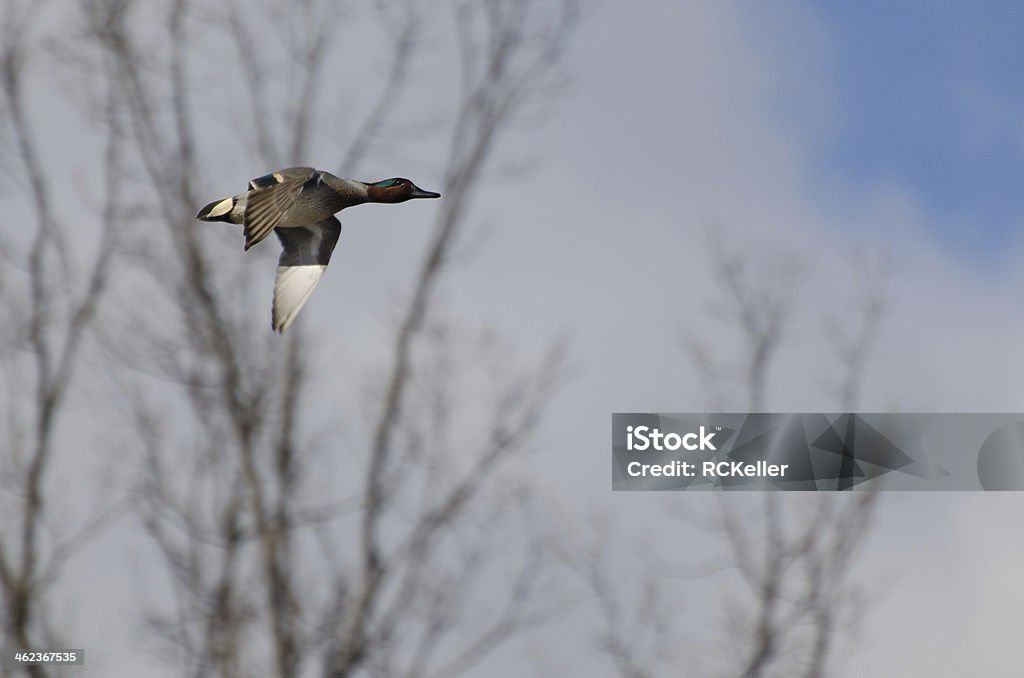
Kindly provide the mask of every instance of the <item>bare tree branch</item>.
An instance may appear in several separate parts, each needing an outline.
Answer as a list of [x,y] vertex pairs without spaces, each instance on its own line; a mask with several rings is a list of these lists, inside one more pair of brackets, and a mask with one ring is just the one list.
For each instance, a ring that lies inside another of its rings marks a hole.
[[[120,219],[116,209],[122,162],[119,117],[109,115],[102,178],[107,199],[101,211],[99,245],[84,275],[79,275],[68,239],[73,229],[54,213],[49,173],[39,149],[39,136],[32,124],[26,81],[30,73],[30,57],[39,17],[45,3],[21,3],[11,0],[3,4],[3,27],[0,31],[0,80],[5,118],[12,132],[20,161],[19,171],[27,180],[27,196],[34,221],[27,267],[13,269],[27,279],[28,295],[27,317],[11,315],[10,319],[26,342],[27,358],[34,374],[34,390],[27,402],[32,424],[27,458],[21,458],[14,440],[8,441],[8,452],[16,454],[10,467],[18,470],[12,483],[23,499],[11,522],[17,524],[17,540],[0,539],[0,590],[6,603],[4,635],[20,647],[39,647],[52,637],[51,621],[44,617],[45,599],[70,557],[99,532],[112,514],[102,507],[97,515],[87,515],[84,524],[65,535],[62,530],[51,534],[47,522],[50,510],[46,482],[58,451],[54,441],[84,349],[85,338],[93,324],[110,277]],[[43,666],[26,667],[31,676],[50,675]],[[115,92],[107,91],[107,110],[115,109]],[[13,370],[20,356],[12,353],[4,356]]]
[[856,269],[856,277],[864,288],[852,313],[852,324],[833,317],[826,318],[826,331],[844,372],[836,388],[841,410],[845,412],[855,412],[869,355],[886,312],[888,283],[892,274],[893,262],[887,255],[871,258],[861,255],[849,263]]
[[[836,620],[846,616],[853,592],[849,577],[854,555],[864,542],[875,503],[875,493],[860,492],[841,497],[823,495],[810,498],[765,491],[757,497],[721,497],[716,523],[729,550],[729,560],[748,590],[750,603],[737,613],[748,642],[736,675],[751,678],[771,675],[780,671],[816,678],[826,674],[838,630]],[[791,263],[758,277],[752,272],[751,258],[718,238],[713,248],[715,269],[726,293],[725,321],[738,329],[743,339],[743,371],[750,412],[761,411],[764,405],[768,371],[780,343],[793,297]],[[851,405],[864,368],[867,353],[881,315],[877,292],[869,292],[858,332],[838,338],[833,331],[834,347],[846,369],[842,391],[843,401]],[[711,384],[722,377],[720,362],[697,341],[689,344],[689,357]],[[749,498],[760,502],[759,511],[745,510],[736,504]]]

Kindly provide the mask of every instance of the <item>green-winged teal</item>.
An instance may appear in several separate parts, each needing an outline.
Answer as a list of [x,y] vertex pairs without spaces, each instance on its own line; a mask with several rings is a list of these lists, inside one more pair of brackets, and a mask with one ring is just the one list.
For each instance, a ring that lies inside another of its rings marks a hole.
[[243,224],[246,250],[263,240],[272,231],[276,232],[283,248],[278,264],[272,307],[272,328],[283,333],[293,321],[314,290],[328,264],[341,232],[340,222],[333,215],[345,208],[369,202],[398,203],[417,198],[439,198],[441,194],[420,189],[407,179],[394,178],[374,183],[345,179],[308,167],[297,167],[282,170],[251,180],[247,192],[210,203],[199,211],[196,219]]

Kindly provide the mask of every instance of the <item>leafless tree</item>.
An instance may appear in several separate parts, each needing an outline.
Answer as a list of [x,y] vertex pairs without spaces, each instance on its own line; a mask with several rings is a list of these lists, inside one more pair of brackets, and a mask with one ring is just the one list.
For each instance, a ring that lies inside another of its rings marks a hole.
[[[844,497],[762,492],[719,494],[712,510],[696,511],[699,497],[689,496],[673,505],[697,538],[710,539],[707,550],[718,554],[694,563],[671,549],[646,548],[643,563],[630,565],[627,575],[611,580],[609,558],[598,553],[575,563],[595,598],[600,614],[599,643],[620,676],[640,677],[682,668],[700,676],[712,672],[749,678],[796,675],[817,678],[831,674],[838,639],[856,625],[861,601],[851,571],[869,530],[877,495],[862,491]],[[753,413],[764,409],[771,365],[785,338],[784,331],[793,308],[800,268],[784,255],[768,265],[715,232],[710,239],[711,270],[721,284],[721,294],[709,307],[719,323],[714,344],[699,336],[686,337],[686,355],[697,372],[704,395],[728,412],[730,398],[741,397]],[[835,321],[827,326],[843,370],[841,394],[843,407],[852,405],[882,313],[885,279],[875,275],[855,317],[855,330],[839,333]],[[680,617],[673,612],[687,603],[680,591],[693,581],[719,583],[727,617],[725,649],[719,654],[691,647],[682,655],[676,650],[683,644]],[[736,351],[719,333],[731,331],[739,335]],[[732,382],[740,384],[740,395],[720,389]],[[600,544],[615,538],[603,535]],[[694,668],[702,657],[704,666]]]
[[[495,483],[496,473],[524,451],[561,375],[561,346],[533,365],[518,363],[500,340],[483,338],[460,346],[477,331],[440,318],[435,302],[452,250],[470,224],[471,200],[508,129],[550,98],[564,46],[579,19],[574,1],[480,0],[431,5],[410,0],[371,6],[311,0],[295,3],[81,0],[81,35],[100,52],[102,81],[114,92],[135,178],[122,210],[139,200],[148,206],[138,238],[125,237],[132,292],[150,299],[105,338],[122,364],[138,376],[126,382],[145,471],[139,493],[146,528],[163,558],[175,596],[173,608],[154,600],[148,618],[169,660],[186,675],[243,676],[267,665],[280,677],[306,674],[440,676],[462,674],[525,626],[545,619],[555,610],[534,600],[546,565],[536,532],[516,517],[529,509],[529,493],[515,482]],[[262,298],[249,298],[254,267],[240,256],[236,234],[196,226],[192,216],[204,197],[209,126],[198,121],[216,117],[218,104],[245,102],[242,145],[271,167],[303,162],[315,142],[332,129],[322,123],[326,94],[362,86],[359,70],[328,68],[351,23],[376,17],[387,38],[389,66],[338,165],[351,172],[413,107],[403,98],[413,57],[427,55],[426,31],[441,30],[438,14],[454,17],[456,56],[453,66],[434,71],[458,74],[446,143],[439,216],[398,325],[365,445],[343,446],[302,432],[321,425],[310,416],[310,364],[316,345],[296,327],[282,340],[267,332]],[[201,62],[213,43],[230,48],[237,60],[219,64],[218,91],[203,90],[211,81]],[[317,464],[339,469],[336,458],[348,458],[346,477],[327,491],[317,484]],[[484,581],[499,577],[505,594],[486,593]]]
[[[748,638],[738,675],[750,678],[771,675],[803,675],[811,678],[827,675],[828,662],[840,629],[836,622],[847,614],[856,590],[848,580],[858,547],[864,542],[877,495],[870,492],[855,493],[852,497],[816,496],[782,496],[774,491],[760,493],[760,510],[741,510],[729,499],[720,500],[715,521],[725,538],[731,563],[749,591],[737,609],[737,632]],[[725,307],[744,339],[751,412],[764,409],[765,377],[779,345],[782,328],[793,299],[791,263],[757,275],[750,275],[750,259],[718,241],[711,251],[726,294]],[[847,339],[835,341],[845,367],[843,394],[856,393],[879,316],[878,292],[870,294],[861,323],[864,330]]]
[[[43,156],[25,88],[42,3],[4,0],[0,50],[4,131],[15,150],[12,174],[30,227],[0,239],[0,291],[9,307],[0,354],[5,380],[4,516],[17,516],[0,531],[0,569],[6,641],[34,648],[60,639],[47,610],[48,593],[69,558],[112,514],[112,503],[85,512],[82,522],[55,530],[51,510],[58,429],[93,335],[128,404],[125,426],[140,452],[136,504],[172,593],[143,601],[147,623],[140,633],[179,674],[192,676],[305,675],[454,676],[470,672],[512,637],[561,613],[564,593],[550,586],[551,537],[542,531],[528,485],[514,471],[563,375],[560,344],[538,359],[519,360],[504,340],[445,312],[440,293],[455,248],[473,225],[471,202],[511,130],[556,95],[558,67],[580,15],[574,0],[455,0],[442,4],[404,0],[367,4],[330,1],[78,0],[78,14],[55,27],[82,92],[75,102],[102,133],[104,152],[98,184],[82,191],[102,198],[69,221],[56,212],[55,186],[74,183],[58,159]],[[282,339],[268,332],[261,284],[267,258],[240,255],[237,231],[195,224],[193,215],[224,166],[217,138],[237,134],[238,167],[298,165],[336,133],[342,119],[352,143],[338,147],[336,168],[348,176],[412,126],[434,133],[443,199],[427,246],[399,311],[376,389],[369,389],[365,432],[348,411],[343,425],[325,414],[322,402],[339,396],[315,378],[322,344],[297,325]],[[741,521],[726,509],[719,524],[731,570],[753,592],[740,607],[746,653],[736,673],[747,676],[778,674],[783,665],[811,677],[825,674],[851,591],[848,572],[871,517],[872,495],[822,504],[813,514],[768,492],[758,521]],[[672,625],[649,625],[669,618],[663,574],[647,570],[635,589],[618,582],[597,549],[574,561],[598,602],[602,646],[620,675],[644,676],[671,664]],[[782,339],[794,288],[789,277],[759,278],[747,259],[721,246],[716,261],[725,296],[720,308],[744,344],[738,375],[751,410],[763,408],[772,360]],[[431,121],[410,97],[418,60],[445,58],[437,43],[449,24],[455,57],[433,74],[451,74],[448,124]],[[375,25],[386,48],[363,59],[383,69],[372,79],[337,57],[346,35]],[[844,348],[844,392],[854,398],[879,306],[869,304],[860,330]],[[721,371],[714,350],[704,343],[698,363],[710,377]],[[92,250],[71,235],[85,224],[94,229]]]
[[[85,255],[73,245],[73,234],[81,230],[80,219],[54,209],[52,174],[57,164],[40,150],[44,131],[35,122],[31,87],[42,79],[38,62],[39,20],[44,4],[9,0],[0,5],[0,122],[12,141],[13,159],[5,169],[4,210],[21,228],[5,230],[0,241],[0,285],[5,310],[0,362],[3,372],[4,439],[0,442],[0,502],[4,519],[0,534],[0,592],[4,647],[37,648],[58,644],[64,630],[48,610],[51,592],[70,558],[87,543],[116,511],[117,503],[111,496],[92,504],[90,493],[67,492],[60,487],[74,480],[73,474],[55,472],[56,466],[69,462],[81,469],[70,449],[58,443],[58,432],[77,396],[75,388],[101,304],[106,296],[122,220],[117,210],[123,153],[115,92],[110,88],[98,95],[98,103],[108,111],[103,130],[105,147],[96,182],[81,188],[103,194],[104,200],[81,209],[98,211],[100,226],[89,233],[97,244]],[[42,665],[24,669],[32,676],[51,675]],[[82,502],[69,507],[67,500]],[[58,508],[55,497],[65,501]]]

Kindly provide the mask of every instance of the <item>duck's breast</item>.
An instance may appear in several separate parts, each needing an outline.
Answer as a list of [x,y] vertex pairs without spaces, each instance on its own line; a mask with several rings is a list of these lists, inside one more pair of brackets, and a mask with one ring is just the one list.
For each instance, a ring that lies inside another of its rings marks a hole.
[[333,190],[314,178],[305,184],[289,209],[285,211],[278,226],[287,228],[304,226],[318,222],[331,216],[345,207],[354,204],[344,195]]

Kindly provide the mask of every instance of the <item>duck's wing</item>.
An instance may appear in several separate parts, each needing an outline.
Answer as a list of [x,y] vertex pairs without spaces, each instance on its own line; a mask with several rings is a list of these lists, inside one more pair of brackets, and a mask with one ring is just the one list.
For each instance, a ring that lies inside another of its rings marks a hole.
[[340,236],[341,226],[337,218],[332,216],[315,224],[303,227],[279,228],[275,230],[283,248],[279,261],[275,282],[272,309],[272,328],[281,334],[288,328],[310,296],[321,278]]
[[294,167],[281,170],[250,180],[247,190],[255,190],[268,187],[288,181],[295,180],[307,180],[318,171],[311,167]]
[[250,191],[247,196],[244,217],[245,250],[260,242],[272,231],[283,215],[294,203],[306,183],[317,175],[316,169],[305,167],[298,167],[279,171],[250,181]]

